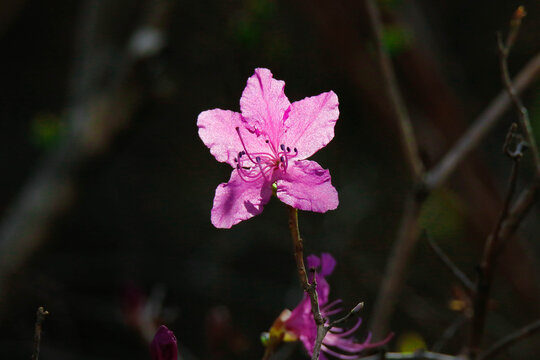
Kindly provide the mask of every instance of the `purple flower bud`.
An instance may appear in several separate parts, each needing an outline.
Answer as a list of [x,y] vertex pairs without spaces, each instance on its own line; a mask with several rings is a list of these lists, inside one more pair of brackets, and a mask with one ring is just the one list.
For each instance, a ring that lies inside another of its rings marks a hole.
[[169,330],[166,326],[162,325],[158,328],[153,340],[150,345],[150,351],[152,360],[177,360],[178,353],[177,346],[177,340],[173,332]]

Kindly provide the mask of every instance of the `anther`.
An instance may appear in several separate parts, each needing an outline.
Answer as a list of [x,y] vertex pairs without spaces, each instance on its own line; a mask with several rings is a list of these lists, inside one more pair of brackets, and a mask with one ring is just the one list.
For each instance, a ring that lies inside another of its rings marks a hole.
[[261,158],[259,157],[261,156],[257,156],[255,159],[257,163],[260,163]]
[[281,144],[280,147],[282,151],[285,151],[285,145],[283,144]]
[[287,149],[287,152],[290,152],[291,151],[290,147],[285,148]]
[[298,151],[296,147],[294,149],[295,154],[296,153],[298,153]]
[[280,159],[281,162],[285,162],[285,160],[284,156],[281,156]]
[[268,138],[266,141],[265,139],[265,143],[269,143],[269,142]]
[[234,161],[234,162],[238,162],[238,160],[235,156]]

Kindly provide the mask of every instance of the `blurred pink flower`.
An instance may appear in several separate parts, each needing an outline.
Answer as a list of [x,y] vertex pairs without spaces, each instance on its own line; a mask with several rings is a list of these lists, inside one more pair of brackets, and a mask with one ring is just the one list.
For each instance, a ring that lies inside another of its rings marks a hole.
[[150,351],[152,360],[177,360],[178,355],[177,344],[177,340],[173,332],[168,329],[165,325],[161,325],[158,329],[150,345]]
[[[283,311],[270,330],[269,335],[274,343],[278,338],[282,341],[301,341],[308,353],[312,356],[317,334],[317,327],[312,312],[310,299],[306,293],[304,297],[295,309]],[[349,329],[334,327],[327,334],[323,341],[321,348],[322,351],[319,358],[323,360],[327,359],[325,353],[344,360],[358,359],[361,352],[367,349],[374,348],[386,344],[394,334],[390,334],[384,341],[371,343],[371,332],[363,342],[356,342],[352,335],[360,327],[362,320],[358,319],[355,325]],[[328,317],[336,314],[344,310],[338,306],[343,301],[339,299],[329,303],[329,298],[330,287],[325,278],[333,272],[336,262],[334,258],[328,253],[323,253],[320,258],[314,255],[307,256],[307,267],[316,269],[317,291],[321,313],[324,319],[329,322]]]
[[314,161],[304,160],[330,142],[334,135],[334,127],[339,115],[337,95],[332,91],[298,101],[291,104],[284,93],[284,81],[274,79],[269,69],[257,68],[254,75],[249,78],[240,100],[241,113],[226,110],[216,109],[205,111],[200,114],[197,121],[200,137],[217,161],[229,163],[233,168],[229,182],[220,184],[216,190],[211,216],[212,224],[219,228],[229,228],[238,223],[261,213],[272,194],[272,186],[275,185],[277,197],[283,202],[298,209],[323,213],[336,208],[339,204],[337,190],[332,186],[329,172]]

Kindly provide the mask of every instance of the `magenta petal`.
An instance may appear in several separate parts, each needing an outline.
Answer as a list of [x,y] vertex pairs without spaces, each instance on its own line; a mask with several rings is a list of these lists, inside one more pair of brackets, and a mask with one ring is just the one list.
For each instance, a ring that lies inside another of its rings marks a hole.
[[320,261],[319,257],[313,254],[307,256],[306,260],[308,269],[314,268],[318,268],[320,265]]
[[272,194],[271,185],[262,178],[252,182],[247,182],[241,179],[236,169],[232,171],[229,182],[220,184],[216,190],[213,207],[211,213],[211,221],[214,226],[218,228],[229,228],[238,223],[261,213],[264,205],[268,202]]
[[281,142],[288,146],[297,148],[299,159],[304,159],[310,156],[330,142],[334,136],[334,126],[339,116],[338,101],[337,95],[332,91],[309,97],[293,103],[285,125],[286,131]]
[[279,140],[283,132],[284,116],[290,105],[290,103],[284,92],[285,81],[273,79],[272,73],[267,69],[261,68],[257,68],[254,75],[249,78],[240,100],[240,104],[242,115],[251,127],[267,135],[272,143],[277,149]]
[[165,325],[161,325],[158,329],[150,345],[150,351],[152,360],[176,360],[178,351],[177,348],[177,341],[175,336],[173,332],[169,330]]
[[288,167],[287,172],[282,174],[280,179],[276,181],[277,187],[277,197],[283,202],[293,207],[301,210],[318,212],[323,213],[329,210],[336,209],[339,203],[337,190],[331,185],[331,177],[329,171],[323,168],[317,163],[313,161],[304,160],[302,161],[296,161]]
[[328,253],[322,253],[321,256],[321,265],[320,274],[323,276],[327,276],[331,274],[333,272],[337,262],[336,261],[332,255]]
[[244,142],[249,151],[255,152],[264,147],[264,140],[246,130],[244,122],[240,114],[232,111],[217,109],[201,112],[197,121],[200,137],[204,143],[210,150],[211,154],[220,162],[228,162],[231,166],[236,167],[234,160],[238,153],[244,149],[236,128],[238,127]]

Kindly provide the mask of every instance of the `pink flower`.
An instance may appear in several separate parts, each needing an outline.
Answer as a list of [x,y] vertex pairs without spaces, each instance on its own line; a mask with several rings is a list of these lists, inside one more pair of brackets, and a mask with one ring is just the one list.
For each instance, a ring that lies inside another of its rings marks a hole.
[[178,355],[177,344],[177,340],[173,332],[169,330],[166,326],[162,325],[158,328],[153,340],[150,345],[150,351],[152,360],[177,360]]
[[336,189],[332,186],[329,172],[313,161],[305,160],[330,142],[334,135],[334,127],[339,115],[337,95],[332,91],[298,101],[291,104],[284,93],[285,82],[273,78],[269,69],[258,68],[248,80],[240,101],[241,113],[225,110],[215,109],[202,112],[198,118],[199,135],[214,157],[220,162],[225,162],[233,167],[229,182],[220,184],[216,190],[211,216],[212,224],[219,228],[229,228],[238,223],[261,213],[265,204],[269,201],[272,194],[272,186],[276,187],[276,195],[283,202],[298,209],[323,213],[336,208],[339,202]]
[[[310,300],[306,293],[303,299],[293,311],[284,310],[275,322],[269,332],[270,342],[275,343],[279,340],[284,341],[301,341],[309,354],[312,355],[317,335],[316,324],[312,313]],[[355,325],[348,330],[334,326],[324,339],[321,347],[322,351],[319,358],[323,360],[327,359],[325,353],[344,360],[358,359],[361,352],[367,349],[377,347],[385,344],[392,338],[392,334],[382,341],[375,343],[371,343],[371,334],[362,342],[356,342],[352,335],[360,327],[362,320],[358,319]],[[343,301],[339,299],[329,303],[329,285],[325,278],[333,272],[336,262],[334,258],[328,253],[323,253],[320,258],[311,254],[307,259],[308,268],[316,268],[317,291],[321,313],[328,323],[328,317],[336,314],[344,310],[338,306]]]

